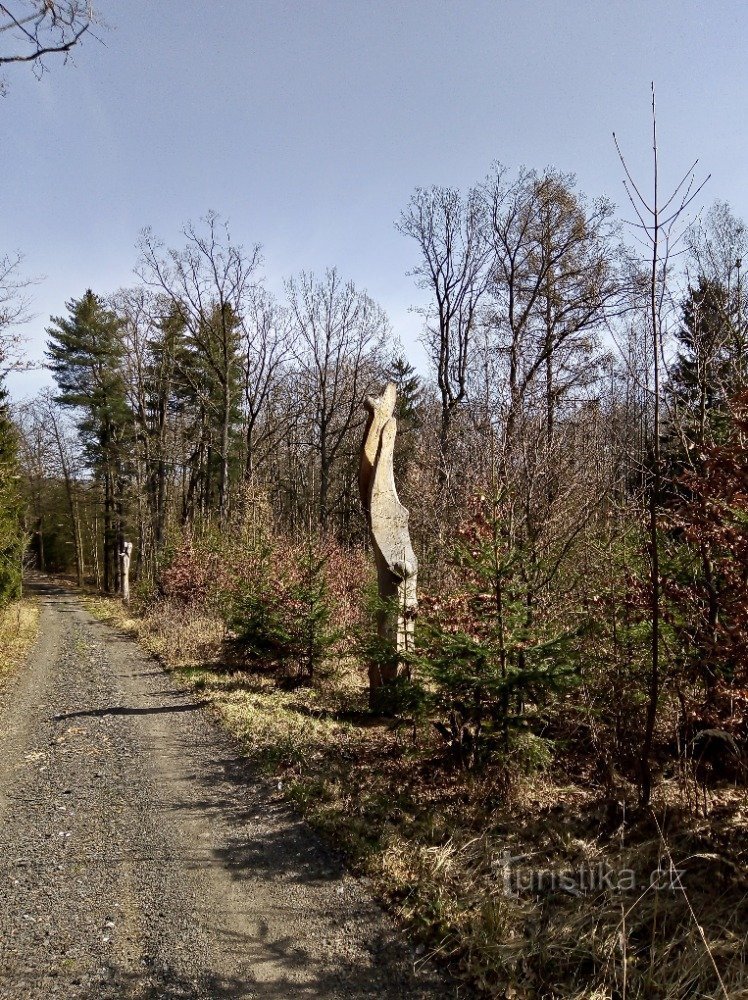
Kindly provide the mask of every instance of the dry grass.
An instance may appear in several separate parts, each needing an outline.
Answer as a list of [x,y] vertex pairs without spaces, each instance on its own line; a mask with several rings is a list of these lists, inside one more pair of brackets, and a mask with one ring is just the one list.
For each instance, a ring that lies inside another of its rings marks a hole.
[[[93,612],[134,633],[146,647],[160,656],[183,683],[211,702],[222,723],[241,740],[249,758],[275,776],[308,820],[345,854],[352,867],[371,879],[380,895],[424,944],[424,953],[447,959],[488,997],[587,1000],[683,1000],[687,998],[748,998],[746,955],[748,940],[748,830],[744,789],[712,789],[706,818],[690,808],[694,792],[675,780],[660,785],[653,812],[622,819],[617,804],[605,801],[601,789],[569,777],[570,769],[516,778],[508,798],[506,782],[489,770],[474,776],[447,767],[431,732],[371,719],[365,711],[362,676],[350,671],[311,689],[280,691],[271,679],[238,671],[220,660],[221,627],[215,622],[164,608],[142,619],[125,616],[120,602],[88,599]],[[649,884],[652,872],[663,872],[659,889]],[[602,877],[607,872],[632,872],[607,882]]]
[[35,600],[26,597],[14,602],[0,612],[0,681],[24,662],[37,637],[39,618],[39,606]]

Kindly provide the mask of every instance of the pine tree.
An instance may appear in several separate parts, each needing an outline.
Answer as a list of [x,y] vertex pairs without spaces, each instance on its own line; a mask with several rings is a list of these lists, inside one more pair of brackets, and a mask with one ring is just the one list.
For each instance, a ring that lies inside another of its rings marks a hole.
[[167,457],[169,420],[175,409],[176,356],[183,342],[184,324],[171,309],[155,323],[146,344],[146,363],[144,367],[143,410],[138,431],[142,439],[146,486],[146,493],[150,524],[143,535],[140,565],[148,577],[154,578],[158,560],[163,550],[166,536],[168,465]]
[[185,328],[179,339],[175,353],[177,380],[177,402],[190,421],[195,450],[190,482],[185,503],[185,518],[191,521],[197,510],[204,515],[217,509],[222,522],[228,513],[230,486],[239,476],[241,400],[240,322],[229,303],[221,308],[217,305],[205,316],[196,331]]
[[124,350],[120,334],[120,321],[98,296],[88,289],[81,299],[71,299],[66,305],[69,317],[51,317],[47,356],[59,390],[56,401],[79,412],[77,425],[85,445],[87,457],[95,476],[102,484],[104,496],[104,586],[107,592],[117,588],[119,577],[119,553],[124,537],[124,495],[127,478],[127,445],[131,427],[131,416],[126,399],[122,363]]
[[678,349],[668,388],[674,414],[673,425],[674,436],[683,444],[701,449],[709,443],[723,439],[729,422],[729,401],[742,387],[745,365],[745,346],[737,304],[722,284],[701,276],[696,288],[691,288],[682,306],[682,323],[676,334]]
[[458,541],[450,562],[457,586],[450,595],[426,595],[422,601],[417,647],[420,671],[429,679],[434,701],[444,720],[435,725],[464,766],[472,766],[480,750],[509,750],[513,730],[527,725],[553,695],[577,680],[577,640],[589,623],[580,611],[571,609],[564,624],[532,612],[527,600],[527,576],[521,549],[509,545],[506,507],[500,496],[479,497],[472,502],[469,517],[457,532]]
[[395,415],[402,431],[402,425],[418,426],[419,420],[419,410],[422,403],[423,391],[421,378],[412,364],[401,354],[393,357],[385,369],[385,376],[388,381],[394,383],[397,389],[397,402]]
[[235,647],[248,666],[287,672],[286,680],[294,685],[311,683],[320,673],[329,655],[341,638],[341,633],[332,626],[334,603],[328,580],[328,552],[323,542],[310,532],[305,542],[295,543],[282,537],[264,539],[254,553],[252,571],[240,584],[227,609],[227,624],[234,637]]
[[18,453],[16,431],[9,414],[5,389],[0,384],[0,609],[21,594],[22,559],[26,541],[21,522],[21,499],[19,487]]
[[[723,441],[705,444],[697,468],[686,470],[681,477],[682,496],[669,512],[671,534],[678,544],[665,582],[665,590],[675,610],[672,616],[680,652],[679,660],[691,679],[701,678],[707,706],[714,709],[722,696],[722,710],[736,692],[729,685],[745,690],[748,683],[748,503],[748,392],[744,392],[731,401]],[[726,713],[742,721],[736,706]]]
[[414,440],[415,433],[421,428],[423,395],[422,379],[404,355],[395,355],[386,367],[384,373],[386,381],[394,383],[397,390],[397,399],[395,413],[398,429],[393,460],[396,481],[402,481],[406,476],[409,463],[415,455]]

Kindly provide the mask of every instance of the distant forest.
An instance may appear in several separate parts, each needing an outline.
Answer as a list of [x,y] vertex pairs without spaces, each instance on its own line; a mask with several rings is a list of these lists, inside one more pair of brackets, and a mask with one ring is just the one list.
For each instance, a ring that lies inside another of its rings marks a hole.
[[27,556],[39,570],[69,573],[111,594],[121,588],[121,550],[131,540],[136,597],[142,601],[202,602],[251,653],[261,633],[277,633],[277,658],[291,657],[305,678],[369,617],[367,534],[356,483],[365,398],[391,380],[398,388],[396,478],[421,566],[418,664],[407,665],[408,698],[429,697],[450,752],[469,768],[520,729],[540,733],[573,689],[596,720],[589,732],[605,768],[622,768],[636,783],[643,803],[651,796],[651,760],[673,710],[683,745],[702,727],[742,740],[746,679],[746,300],[740,269],[746,246],[745,225],[721,202],[687,226],[688,184],[661,214],[641,219],[644,252],[634,253],[609,201],[585,199],[571,174],[499,167],[467,193],[438,187],[416,189],[397,226],[413,249],[413,276],[425,299],[422,336],[430,371],[419,374],[395,339],[384,310],[336,269],[289,278],[283,302],[272,298],[259,278],[261,246],[239,246],[215,213],[184,229],[184,245],[167,248],[147,229],[141,236],[137,286],[108,295],[85,289],[48,323],[47,359],[57,387],[18,407],[3,428],[5,470],[17,460],[20,477],[4,476],[5,594],[14,592],[21,560],[11,512],[20,501]]

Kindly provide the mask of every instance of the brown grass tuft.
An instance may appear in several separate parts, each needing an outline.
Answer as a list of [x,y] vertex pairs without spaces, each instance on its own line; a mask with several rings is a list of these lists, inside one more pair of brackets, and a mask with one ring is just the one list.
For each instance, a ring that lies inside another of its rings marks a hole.
[[[223,725],[240,739],[250,760],[275,779],[308,820],[345,855],[353,869],[369,877],[380,895],[425,947],[424,954],[450,961],[484,995],[498,998],[592,1000],[682,1000],[687,997],[748,998],[748,876],[748,832],[745,791],[727,786],[712,790],[708,817],[694,813],[678,779],[661,783],[653,813],[626,815],[620,804],[606,802],[604,790],[564,768],[516,777],[508,793],[505,781],[489,767],[475,775],[447,767],[428,726],[416,730],[367,715],[361,673],[352,662],[312,688],[283,692],[270,677],[239,671],[221,659],[221,622],[164,603],[141,620],[126,614],[119,600],[88,599],[90,610],[134,634],[169,665],[178,679],[210,702]],[[630,870],[642,884],[633,889],[601,885],[560,887],[549,879],[603,870]],[[539,885],[508,895],[515,872],[542,874]],[[657,889],[647,886],[652,871],[675,885]],[[684,869],[678,880],[672,869]]]
[[0,612],[0,680],[21,665],[25,660],[38,635],[39,613],[38,603],[31,598],[25,597],[12,603]]

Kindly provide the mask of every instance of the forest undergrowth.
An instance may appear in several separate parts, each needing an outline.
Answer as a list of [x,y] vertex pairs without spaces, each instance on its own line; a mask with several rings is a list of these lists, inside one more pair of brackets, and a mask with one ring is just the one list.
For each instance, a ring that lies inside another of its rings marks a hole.
[[635,788],[620,775],[606,776],[575,723],[574,695],[569,695],[568,732],[555,734],[553,755],[541,753],[530,733],[516,739],[501,765],[461,768],[444,751],[444,743],[427,718],[373,715],[368,709],[360,662],[345,656],[308,685],[287,685],[273,672],[243,669],[231,661],[224,622],[200,609],[163,601],[131,612],[118,599],[87,596],[87,605],[102,619],[133,634],[187,688],[209,701],[220,723],[240,741],[245,753],[356,871],[370,880],[376,893],[419,941],[418,953],[446,962],[486,996],[513,998],[629,998],[742,997],[748,995],[745,958],[748,905],[746,789],[728,780],[706,782],[693,770],[658,763],[658,782],[649,807],[638,809]]
[[[583,195],[570,173],[495,165],[468,190],[417,187],[396,224],[412,249],[426,366],[416,370],[378,303],[335,268],[291,276],[278,300],[263,285],[260,246],[234,243],[228,224],[214,213],[184,228],[182,247],[167,247],[148,229],[139,242],[138,284],[106,297],[87,290],[50,321],[46,356],[57,387],[17,410],[19,464],[25,507],[0,546],[12,571],[0,596],[17,583],[19,528],[38,570],[67,572],[109,596],[133,586],[129,612],[114,598],[89,598],[98,612],[129,629],[193,690],[199,690],[254,760],[419,937],[423,952],[448,962],[489,996],[621,1000],[748,996],[745,967],[748,726],[748,291],[741,268],[748,257],[748,227],[721,201],[690,222],[702,184],[691,169],[672,192],[660,191],[653,92],[651,188],[638,185],[620,155],[641,241],[627,242],[612,202]],[[395,389],[393,474],[418,566],[414,646],[397,651],[380,625],[414,609],[388,607],[377,596],[360,450],[370,403],[387,385]]]

